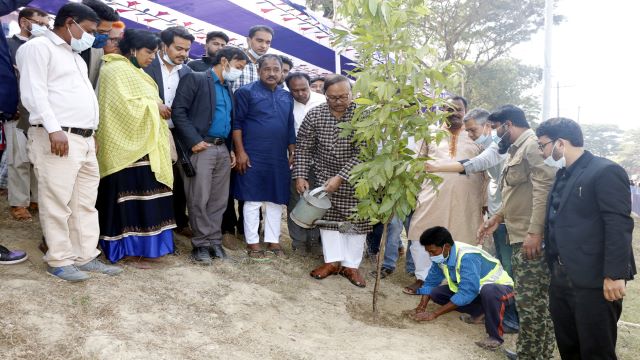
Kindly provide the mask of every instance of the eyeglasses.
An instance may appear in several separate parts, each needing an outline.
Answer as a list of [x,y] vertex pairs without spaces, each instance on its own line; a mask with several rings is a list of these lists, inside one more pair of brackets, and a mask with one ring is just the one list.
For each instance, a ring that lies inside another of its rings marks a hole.
[[332,102],[344,101],[348,101],[350,97],[349,93],[345,95],[339,96],[326,96],[327,100],[331,101]]
[[543,151],[546,146],[551,143],[555,142],[555,140],[551,140],[543,144],[538,144],[538,147],[540,151]]

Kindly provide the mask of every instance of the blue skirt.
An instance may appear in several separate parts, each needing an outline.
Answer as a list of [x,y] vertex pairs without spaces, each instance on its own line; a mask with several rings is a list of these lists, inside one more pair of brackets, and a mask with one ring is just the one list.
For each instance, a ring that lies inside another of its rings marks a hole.
[[107,259],[114,263],[127,256],[154,258],[160,257],[173,252],[174,248],[172,229],[176,227],[173,210],[173,198],[171,189],[156,180],[146,157],[120,171],[102,178],[99,186],[96,207],[99,213],[100,233],[100,244]]

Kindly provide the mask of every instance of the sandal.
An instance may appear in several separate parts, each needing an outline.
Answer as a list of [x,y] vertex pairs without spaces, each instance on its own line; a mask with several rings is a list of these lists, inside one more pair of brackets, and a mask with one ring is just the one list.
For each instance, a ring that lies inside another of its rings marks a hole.
[[284,251],[280,248],[274,248],[272,249],[266,249],[265,251],[265,255],[267,256],[271,256],[271,255],[276,258],[286,258]]
[[500,340],[492,338],[493,337],[487,337],[487,338],[481,341],[476,341],[475,344],[481,348],[489,350],[494,351],[498,349],[502,346],[502,342]]
[[14,220],[25,222],[32,221],[32,217],[30,213],[26,207],[18,207],[12,206],[10,209],[10,213]]
[[418,289],[420,289],[424,283],[424,281],[420,280],[416,280],[414,283],[408,286],[403,289],[403,293],[410,295],[417,295],[416,293]]
[[260,262],[266,262],[270,260],[265,256],[265,252],[263,250],[259,250],[249,249],[247,252],[248,257],[252,260]]
[[357,269],[353,268],[343,267],[340,271],[340,275],[344,276],[346,278],[354,285],[362,288],[366,287],[366,283],[365,280]]
[[481,315],[475,318],[468,314],[461,314],[459,319],[468,324],[484,324],[484,315]]
[[325,278],[331,275],[335,275],[339,273],[341,268],[333,263],[325,263],[317,268],[310,272],[310,276],[314,277],[316,279],[320,280]]

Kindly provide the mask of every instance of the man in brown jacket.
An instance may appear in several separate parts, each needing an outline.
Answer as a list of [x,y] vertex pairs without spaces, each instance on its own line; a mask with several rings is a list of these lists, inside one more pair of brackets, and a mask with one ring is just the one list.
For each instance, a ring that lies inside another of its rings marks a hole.
[[[549,272],[544,259],[544,251],[542,247],[547,197],[554,180],[555,170],[545,164],[538,146],[536,134],[530,128],[522,109],[512,105],[506,105],[490,115],[488,119],[501,139],[499,146],[501,153],[508,153],[500,184],[503,200],[501,209],[481,226],[478,232],[478,239],[492,234],[501,222],[505,222],[512,250],[512,264],[515,283],[516,302],[520,320],[520,331],[517,343],[517,359],[549,359],[553,358],[554,342],[553,326],[548,309]],[[510,358],[516,358],[515,354],[507,352]]]

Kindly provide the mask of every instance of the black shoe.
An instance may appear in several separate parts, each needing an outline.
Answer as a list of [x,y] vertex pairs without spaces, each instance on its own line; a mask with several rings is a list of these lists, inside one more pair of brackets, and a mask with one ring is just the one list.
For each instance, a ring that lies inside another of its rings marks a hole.
[[506,334],[515,334],[519,333],[519,329],[513,328],[504,324],[503,325],[503,333]]
[[505,349],[505,354],[507,358],[507,359],[512,360],[517,360],[517,353],[514,351]]
[[210,256],[208,247],[197,247],[192,250],[191,254],[191,258],[198,263],[202,264],[203,265],[211,265],[212,261],[211,256]]
[[209,248],[209,254],[213,257],[218,258],[224,260],[229,258],[224,249],[222,246],[223,245],[215,244],[210,247]]
[[[382,267],[381,270],[380,278],[383,279],[392,274],[394,271],[393,269],[385,268],[387,267]],[[374,278],[376,278],[377,274],[377,270],[372,270],[369,275]]]

